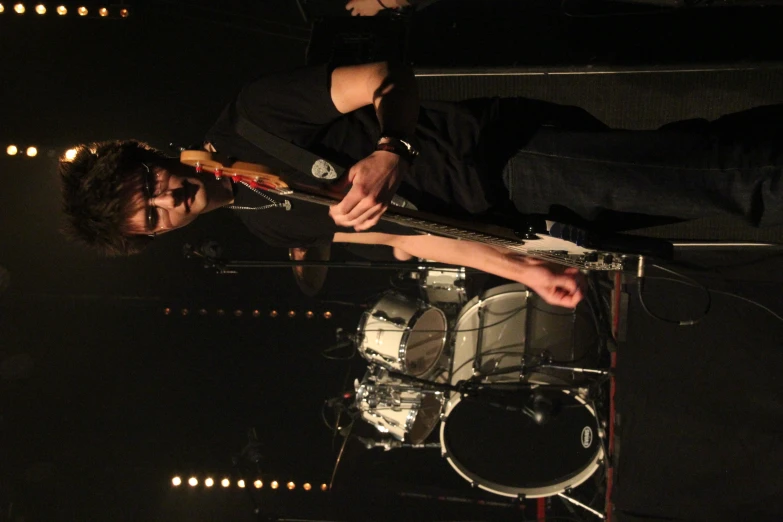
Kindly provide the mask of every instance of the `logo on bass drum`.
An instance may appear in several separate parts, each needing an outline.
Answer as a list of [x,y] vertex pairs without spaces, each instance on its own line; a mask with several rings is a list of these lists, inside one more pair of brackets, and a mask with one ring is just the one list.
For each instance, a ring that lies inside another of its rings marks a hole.
[[581,441],[582,445],[585,449],[589,448],[592,444],[593,440],[593,433],[592,429],[587,425],[582,431],[581,436]]

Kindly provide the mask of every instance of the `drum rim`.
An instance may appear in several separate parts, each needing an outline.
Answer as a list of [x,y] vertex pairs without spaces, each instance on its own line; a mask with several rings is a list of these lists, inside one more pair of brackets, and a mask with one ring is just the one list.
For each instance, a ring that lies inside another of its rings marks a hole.
[[[444,312],[440,308],[432,306],[420,300],[416,300],[421,306],[409,321],[401,337],[398,349],[398,358],[403,373],[408,373],[412,376],[417,377],[424,375],[434,368],[440,359],[446,344],[449,329],[447,319]],[[438,313],[443,323],[443,334],[440,340],[440,348],[436,357],[434,357],[432,363],[423,370],[417,373],[413,373],[408,371],[406,359],[405,357],[410,334],[412,333],[417,321],[427,312],[432,310]]]
[[[451,455],[446,446],[445,439],[445,433],[448,417],[451,412],[462,399],[461,395],[454,395],[446,404],[441,420],[439,436],[441,447],[441,455],[457,473],[474,487],[478,487],[492,493],[503,496],[515,498],[522,496],[526,498],[534,498],[554,496],[570,488],[574,488],[580,485],[592,476],[600,466],[600,462],[604,457],[604,451],[603,444],[598,444],[596,453],[586,466],[570,479],[553,485],[531,488],[521,488],[505,486],[485,479],[466,469]],[[580,396],[573,394],[566,390],[560,390],[576,399],[589,410],[595,420],[596,430],[598,430],[598,420],[593,408],[583,400]]]

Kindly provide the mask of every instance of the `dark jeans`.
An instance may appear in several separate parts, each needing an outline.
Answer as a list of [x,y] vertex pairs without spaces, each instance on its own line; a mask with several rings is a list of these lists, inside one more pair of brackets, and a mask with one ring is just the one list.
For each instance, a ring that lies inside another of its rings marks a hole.
[[522,213],[551,215],[564,207],[585,220],[599,221],[606,216],[630,215],[661,216],[686,220],[720,214],[741,216],[752,224],[762,226],[783,224],[783,105],[773,105],[725,116],[715,121],[693,120],[673,123],[652,131],[600,130],[574,130],[546,126],[539,128],[507,163],[503,171],[503,178],[514,206]]

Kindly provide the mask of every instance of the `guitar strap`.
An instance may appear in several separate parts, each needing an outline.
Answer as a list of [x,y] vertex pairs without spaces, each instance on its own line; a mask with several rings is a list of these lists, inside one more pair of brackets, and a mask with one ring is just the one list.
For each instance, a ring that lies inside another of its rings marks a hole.
[[[313,181],[324,182],[333,182],[343,177],[347,170],[303,148],[293,144],[266,131],[250,121],[241,94],[236,103],[236,120],[233,127],[239,135],[252,144],[281,161],[295,170],[294,174],[304,175],[305,179],[298,180],[302,186],[311,185]],[[394,206],[416,210],[416,206],[401,196],[395,194],[390,202]]]
[[315,180],[322,182],[332,182],[341,178],[345,173],[345,169],[305,149],[278,137],[264,130],[249,120],[241,94],[236,103],[236,117],[234,128],[238,134],[252,144],[308,177],[310,183]]

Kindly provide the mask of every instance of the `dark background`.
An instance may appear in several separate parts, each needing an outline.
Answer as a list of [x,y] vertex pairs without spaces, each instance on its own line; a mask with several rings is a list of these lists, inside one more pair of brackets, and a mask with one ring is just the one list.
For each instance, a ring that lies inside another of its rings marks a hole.
[[[254,2],[146,2],[132,5],[129,19],[82,19],[9,12],[0,15],[0,145],[38,146],[38,158],[1,156],[0,263],[10,275],[0,314],[0,520],[254,520],[249,502],[242,491],[173,490],[169,484],[172,474],[232,475],[231,459],[248,444],[248,430],[255,428],[261,444],[263,481],[329,482],[338,445],[319,417],[322,403],[362,375],[361,362],[326,361],[320,353],[334,342],[335,328],[355,329],[362,307],[388,286],[389,273],[332,273],[319,300],[303,297],[287,269],[220,276],[181,256],[182,245],[219,238],[229,257],[284,259],[288,252],[258,245],[227,212],[214,212],[180,233],[162,237],[144,254],[128,259],[101,259],[61,237],[56,158],[73,143],[113,138],[138,138],[162,148],[196,142],[243,83],[256,75],[324,59],[380,58],[392,48],[419,67],[626,66],[744,61],[751,64],[780,57],[775,11],[660,12],[654,15],[573,19],[538,1],[523,13],[518,2],[496,2],[497,10],[476,9],[475,3],[441,1],[410,20],[363,21],[358,41],[335,36],[351,19],[318,23],[309,52],[310,30],[293,1]],[[690,81],[680,76],[626,76],[617,82],[624,97],[612,97],[596,78],[559,82],[554,78],[491,84],[482,80],[441,86],[438,79],[422,81],[429,97],[456,98],[502,92],[547,94],[554,100],[586,104],[613,125],[648,128],[672,118],[725,112],[779,100],[780,75],[765,68],[746,84],[744,74],[731,72],[728,87],[707,87],[709,80]],[[389,501],[398,490],[479,498],[436,454],[369,454],[353,449],[339,473],[334,494],[262,491],[263,509],[301,517],[317,515],[363,519],[361,509],[375,508],[376,517],[433,519],[450,516],[478,519],[519,518],[517,509],[444,502]],[[664,116],[634,110],[647,99],[676,108]],[[591,3],[571,5],[592,15]]]

